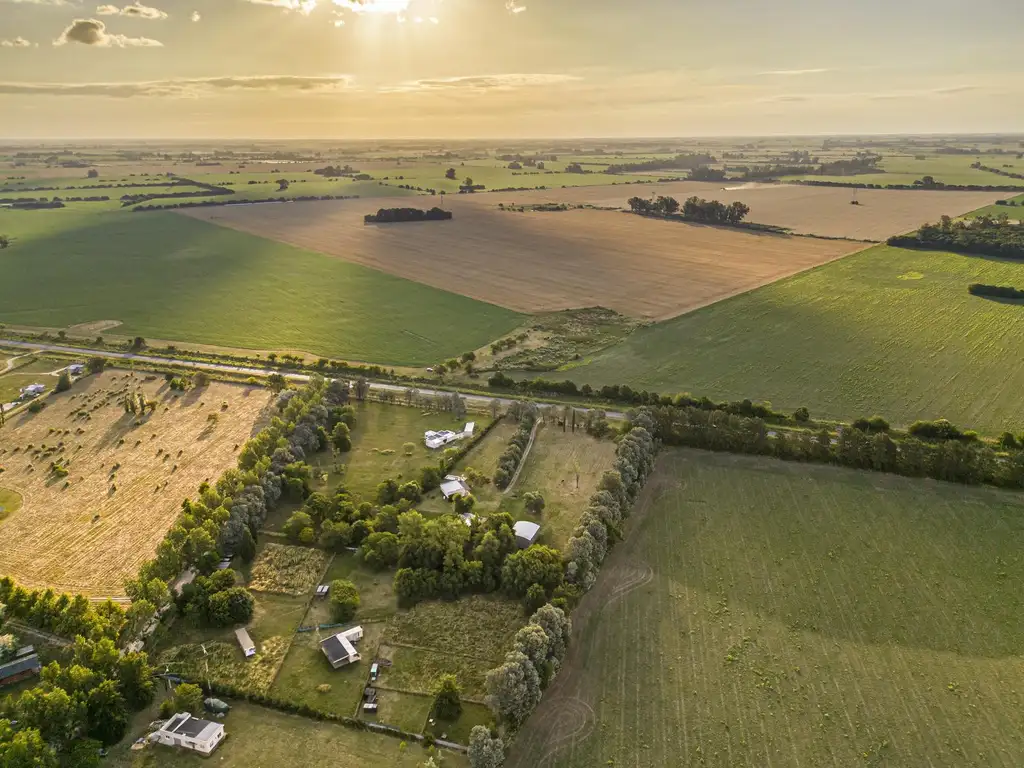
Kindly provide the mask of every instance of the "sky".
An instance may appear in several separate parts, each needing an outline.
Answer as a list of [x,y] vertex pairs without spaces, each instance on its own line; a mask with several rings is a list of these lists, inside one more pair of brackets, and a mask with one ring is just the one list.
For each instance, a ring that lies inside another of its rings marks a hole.
[[721,0],[355,0],[123,0],[112,4],[83,0],[0,0],[0,137],[8,139],[191,138],[319,139],[653,137],[910,133],[1024,132],[1024,63],[1019,54],[1024,4],[1016,0]]

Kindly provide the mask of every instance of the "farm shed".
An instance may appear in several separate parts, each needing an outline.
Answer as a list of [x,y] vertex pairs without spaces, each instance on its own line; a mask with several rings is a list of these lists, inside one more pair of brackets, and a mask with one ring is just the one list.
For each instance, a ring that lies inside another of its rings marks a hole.
[[69,374],[75,376],[81,375],[84,371],[86,367],[82,364],[71,364],[67,369]]
[[528,521],[517,521],[514,525],[513,529],[516,538],[516,542],[520,549],[525,549],[534,544],[539,536],[540,528],[538,524]]
[[354,644],[362,638],[363,630],[361,626],[356,626],[325,639],[320,644],[321,649],[331,665],[335,669],[360,660],[360,656]]
[[150,737],[163,745],[180,747],[194,751],[206,756],[210,755],[223,739],[225,735],[225,730],[222,724],[196,718],[187,712],[176,714],[166,722]]
[[0,686],[13,684],[34,675],[38,675],[41,669],[41,664],[33,646],[25,646],[18,650],[12,660],[0,666]]
[[23,398],[33,398],[38,396],[45,392],[45,385],[37,383],[33,383],[21,389],[20,393]]
[[445,500],[450,500],[457,496],[470,496],[471,490],[465,479],[461,476],[447,475],[441,484],[440,489]]
[[256,647],[250,636],[245,628],[238,628],[235,633],[237,640],[246,658],[253,657],[256,653]]
[[426,431],[424,434],[424,440],[426,447],[433,449],[437,449],[461,439],[464,434],[455,432],[448,430],[442,430],[440,431]]

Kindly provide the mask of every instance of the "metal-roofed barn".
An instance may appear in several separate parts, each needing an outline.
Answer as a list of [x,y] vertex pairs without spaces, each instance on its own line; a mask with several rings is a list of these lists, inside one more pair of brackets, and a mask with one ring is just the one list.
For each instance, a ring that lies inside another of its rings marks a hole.
[[513,529],[518,547],[521,549],[525,549],[537,542],[540,531],[540,526],[536,523],[528,521],[517,521],[514,525]]

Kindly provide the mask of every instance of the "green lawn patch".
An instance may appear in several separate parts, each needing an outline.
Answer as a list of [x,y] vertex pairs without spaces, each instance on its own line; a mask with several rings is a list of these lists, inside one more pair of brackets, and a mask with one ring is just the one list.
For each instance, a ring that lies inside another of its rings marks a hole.
[[462,712],[455,722],[439,721],[429,724],[427,730],[437,737],[460,744],[468,745],[471,732],[474,726],[480,725],[489,728],[494,727],[494,716],[490,709],[484,705],[463,700],[462,707]]
[[383,667],[379,682],[380,687],[411,693],[433,695],[439,678],[447,673],[457,676],[463,698],[481,701],[486,694],[485,679],[487,671],[495,666],[493,662],[459,655],[459,648],[452,648],[447,653],[407,647],[389,646],[385,644],[381,646],[378,656],[392,661],[392,667]]
[[[360,595],[360,606],[356,615],[356,621],[369,621],[385,619],[395,614],[398,610],[397,599],[393,591],[394,571],[376,571],[362,564],[357,558],[355,553],[345,552],[335,555],[328,569],[323,581],[328,584],[337,579],[348,579],[354,583]],[[312,602],[306,624],[330,623],[333,621],[329,599],[317,598]]]
[[962,426],[991,434],[1024,428],[1024,417],[1013,394],[1024,389],[1024,314],[1019,306],[989,301],[967,294],[968,284],[1017,285],[1024,283],[1024,264],[939,252],[911,251],[880,246],[632,334],[625,342],[598,355],[591,364],[573,371],[573,379],[595,385],[625,383],[637,389],[668,393],[687,391],[717,399],[762,399],[787,412],[805,405],[813,415],[847,419],[879,413],[895,424],[944,417]]
[[391,365],[426,365],[482,346],[522,323],[522,315],[326,256],[172,213],[96,212],[70,208],[50,211],[0,211],[0,229],[14,238],[14,245],[2,253],[4,278],[0,283],[0,322],[37,326],[60,327],[103,319],[122,321],[117,333],[253,349],[296,349],[323,356]]
[[17,492],[6,488],[0,487],[0,521],[18,511],[22,504],[22,496]]
[[571,749],[560,750],[551,764],[564,768],[637,764],[660,766],[686,764],[767,766],[1016,764],[1024,753],[1024,738],[1016,725],[1024,698],[1024,670],[1018,660],[1024,629],[1017,586],[1024,577],[1024,496],[830,467],[787,464],[770,459],[680,450],[665,452],[635,509],[626,541],[606,561],[600,579],[573,616],[576,630],[572,660],[559,674],[559,688],[521,731],[509,768],[539,765],[565,732],[565,718],[579,729]]
[[434,601],[421,603],[406,612],[400,613],[390,620],[384,640],[388,645],[403,645],[446,653],[450,652],[485,661],[499,662],[508,650],[513,636],[527,622],[519,603],[492,596],[472,595],[453,602]]
[[365,720],[384,724],[414,733],[422,733],[433,705],[433,697],[398,692],[390,690],[378,689],[378,709],[376,713],[361,712],[360,717]]

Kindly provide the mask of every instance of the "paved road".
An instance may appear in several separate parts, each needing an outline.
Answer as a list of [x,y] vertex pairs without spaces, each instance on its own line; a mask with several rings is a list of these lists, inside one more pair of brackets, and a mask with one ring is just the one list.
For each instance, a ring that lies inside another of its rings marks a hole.
[[[193,369],[256,376],[265,376],[282,372],[273,368],[263,368],[184,360],[168,357],[122,352],[99,352],[95,350],[67,346],[17,341],[0,340],[0,346],[41,351],[58,352],[86,356],[101,355],[106,358],[155,364],[175,364]],[[399,392],[415,389],[421,394],[432,396],[450,393],[445,391],[415,386],[398,385],[371,381],[371,389]],[[486,406],[495,401],[505,408],[514,401],[509,398],[470,394],[464,394],[467,403]],[[306,382],[312,377],[307,374],[295,373],[282,373],[286,379],[299,382]],[[608,418],[618,420],[624,419],[626,414],[615,411],[605,411]],[[578,408],[584,412],[589,409]]]

